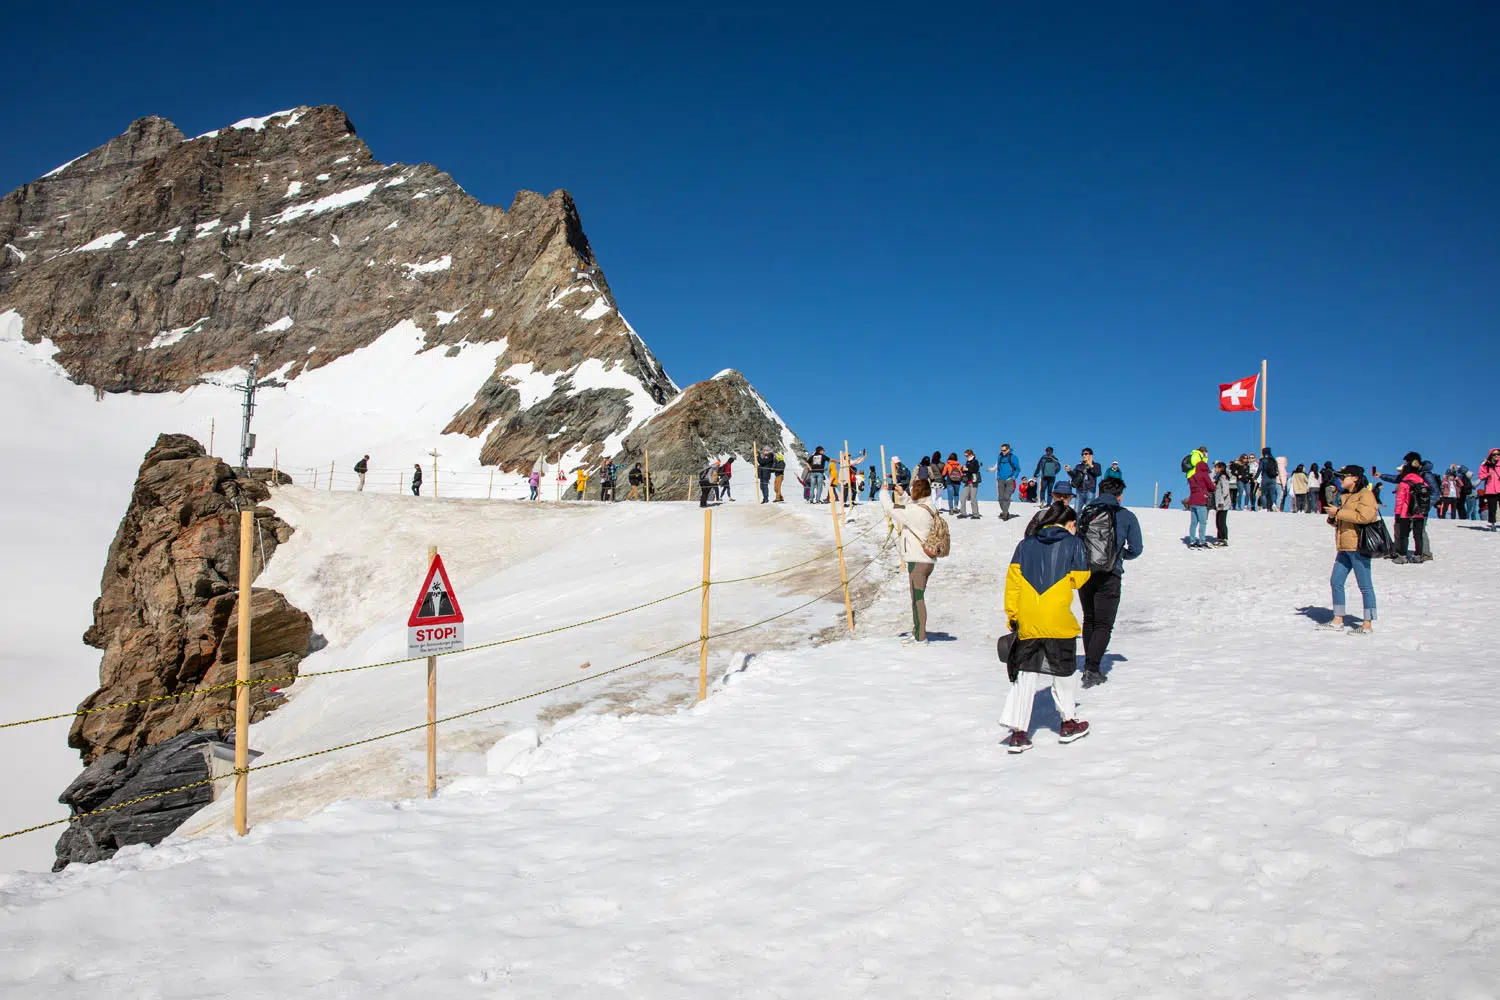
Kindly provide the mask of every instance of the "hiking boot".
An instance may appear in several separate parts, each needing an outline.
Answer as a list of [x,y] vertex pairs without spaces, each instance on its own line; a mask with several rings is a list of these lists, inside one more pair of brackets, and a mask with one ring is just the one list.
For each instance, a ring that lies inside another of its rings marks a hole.
[[1099,671],[1095,669],[1085,669],[1082,676],[1082,687],[1088,689],[1103,684],[1107,682],[1107,677]]
[[1000,744],[1006,748],[1008,753],[1019,754],[1031,749],[1033,745],[1031,740],[1026,733],[1019,730],[1013,730],[1010,736]]
[[1066,720],[1061,723],[1059,734],[1059,742],[1066,744],[1073,742],[1086,736],[1089,731],[1089,723],[1082,720]]
[[970,516],[966,514],[958,514],[956,519],[966,519]]

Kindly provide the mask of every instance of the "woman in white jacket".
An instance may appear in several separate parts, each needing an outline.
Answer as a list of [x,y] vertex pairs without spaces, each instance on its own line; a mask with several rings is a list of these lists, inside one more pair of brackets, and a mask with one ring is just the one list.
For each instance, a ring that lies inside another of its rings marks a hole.
[[930,501],[931,494],[929,480],[919,479],[913,482],[910,497],[898,487],[893,500],[891,492],[881,492],[880,502],[887,515],[895,522],[900,533],[898,549],[907,568],[913,615],[913,641],[926,642],[926,625],[925,590],[936,563],[935,558],[927,554],[923,546],[933,522],[938,516]]

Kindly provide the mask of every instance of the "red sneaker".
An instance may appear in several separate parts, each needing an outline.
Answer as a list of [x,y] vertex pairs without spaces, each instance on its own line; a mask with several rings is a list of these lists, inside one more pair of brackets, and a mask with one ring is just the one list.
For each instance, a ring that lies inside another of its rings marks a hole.
[[1032,747],[1032,742],[1026,733],[1018,730],[1013,730],[1010,736],[1001,743],[1006,747],[1009,754],[1021,754]]
[[1062,722],[1059,732],[1060,734],[1059,742],[1064,744],[1073,742],[1088,735],[1089,729],[1089,723],[1082,720],[1066,720]]

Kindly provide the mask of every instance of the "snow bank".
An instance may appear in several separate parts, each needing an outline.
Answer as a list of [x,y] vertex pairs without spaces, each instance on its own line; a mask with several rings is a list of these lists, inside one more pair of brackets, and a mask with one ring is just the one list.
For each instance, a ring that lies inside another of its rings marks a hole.
[[264,220],[267,225],[280,225],[306,218],[313,217],[363,201],[379,186],[379,182],[372,182],[307,202],[292,206]]

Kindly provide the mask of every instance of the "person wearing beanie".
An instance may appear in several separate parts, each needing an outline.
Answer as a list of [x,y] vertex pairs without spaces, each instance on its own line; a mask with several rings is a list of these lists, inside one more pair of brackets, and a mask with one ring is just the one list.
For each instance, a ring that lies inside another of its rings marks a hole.
[[1376,617],[1376,601],[1371,570],[1371,557],[1359,552],[1360,526],[1374,523],[1380,516],[1369,482],[1360,466],[1349,464],[1335,474],[1342,487],[1342,503],[1329,509],[1327,520],[1336,530],[1336,557],[1330,580],[1333,613],[1330,622],[1323,628],[1342,629],[1346,623],[1345,585],[1348,575],[1353,571],[1361,593],[1364,615],[1360,629],[1368,634]]
[[[1120,605],[1125,561],[1139,557],[1143,550],[1142,532],[1137,517],[1120,503],[1126,485],[1122,478],[1106,478],[1100,481],[1098,498],[1081,512],[1078,529],[1090,554],[1090,577],[1078,590],[1083,615],[1082,634],[1085,656],[1082,686],[1088,689],[1107,680],[1101,669]],[[1095,541],[1089,530],[1095,521],[1113,523],[1113,565],[1108,568],[1099,568],[1092,549]]]

